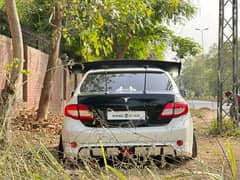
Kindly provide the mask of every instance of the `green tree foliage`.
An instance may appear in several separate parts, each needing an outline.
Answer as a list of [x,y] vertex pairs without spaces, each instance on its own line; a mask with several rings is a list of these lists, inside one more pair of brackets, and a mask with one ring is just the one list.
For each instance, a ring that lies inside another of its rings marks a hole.
[[[187,90],[189,95],[198,96],[203,96],[208,94],[209,95],[214,95],[215,91],[210,89],[211,83],[210,85],[208,80],[211,78],[214,78],[214,76],[208,77],[209,71],[213,71],[215,72],[217,71],[211,68],[210,67],[210,62],[205,59],[205,57],[203,60],[201,56],[197,57],[195,58],[197,59],[191,60],[193,59],[188,59],[184,64],[183,74],[182,77],[182,81],[184,85],[184,86]],[[213,84],[214,87],[217,87],[216,80]],[[215,61],[215,59],[212,60]]]
[[23,26],[36,32],[41,33],[45,35],[50,35],[52,30],[52,28],[49,23],[48,20],[53,8],[53,4],[51,3],[54,1],[42,0],[18,0],[17,6],[19,10],[20,18]]
[[183,38],[179,36],[174,36],[173,38],[173,42],[172,49],[175,53],[176,51],[176,56],[181,59],[182,58],[186,57],[186,56],[190,55],[194,56],[200,53],[201,51],[201,47],[190,39],[186,38]]
[[[217,79],[218,57],[218,49],[216,45],[214,45],[210,50],[208,54],[198,56],[194,58],[190,58],[185,61],[184,65],[181,79],[185,88],[189,93],[189,95],[196,96],[216,96],[217,94]],[[224,71],[223,71],[225,79],[223,86],[223,91],[228,91],[232,89],[232,60],[231,62],[232,57],[231,50],[230,51],[231,45],[227,44],[226,43],[224,52],[226,56],[223,63]],[[240,48],[239,51],[240,53]]]
[[[47,0],[17,0],[16,4],[18,9],[19,17],[21,21],[21,25],[30,30],[47,35],[50,35],[52,30],[50,25],[48,21],[53,8],[53,1]],[[0,10],[4,12],[6,11],[5,2],[5,0],[0,0]]]
[[[63,23],[64,27],[62,31],[63,36],[62,51],[72,56],[82,60],[87,61],[94,59],[114,59],[131,58],[142,59],[151,58],[162,59],[164,51],[167,47],[171,47],[177,54],[179,58],[189,55],[195,55],[199,50],[199,45],[191,40],[175,36],[173,32],[169,28],[170,23],[183,23],[194,15],[196,10],[188,0],[134,0],[130,1],[118,0],[96,0],[92,1],[72,0],[65,3],[66,9],[64,14],[65,18]],[[18,0],[18,4],[22,24],[33,30],[49,36],[52,29],[48,22],[49,17],[52,11],[53,4],[53,0]]]
[[[175,37],[173,32],[166,26],[170,23],[180,23],[192,17],[196,9],[190,5],[187,1],[181,0],[171,0],[167,1],[163,0],[156,0],[146,1],[134,0],[127,3],[124,1],[115,0],[101,1],[96,1],[95,4],[84,1],[79,1],[80,5],[78,11],[71,11],[70,20],[67,21],[66,27],[76,27],[75,31],[78,35],[71,36],[73,29],[70,30],[66,29],[65,39],[67,39],[65,46],[68,50],[72,51],[76,54],[82,55],[84,59],[90,60],[97,57],[112,58],[130,58],[145,59],[152,56],[158,59],[161,59],[164,51],[167,46],[170,45],[177,49],[177,47],[183,44],[185,45],[187,40]],[[181,51],[186,50],[182,55],[192,54],[192,50],[189,53],[189,49],[199,49],[197,44],[190,40],[188,40],[188,44],[189,48],[181,49]]]

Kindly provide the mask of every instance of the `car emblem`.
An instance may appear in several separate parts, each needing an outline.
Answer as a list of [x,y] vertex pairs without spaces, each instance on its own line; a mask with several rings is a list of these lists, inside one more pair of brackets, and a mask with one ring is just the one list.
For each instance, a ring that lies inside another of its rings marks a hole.
[[130,98],[131,97],[125,97],[121,98],[123,99],[126,104]]

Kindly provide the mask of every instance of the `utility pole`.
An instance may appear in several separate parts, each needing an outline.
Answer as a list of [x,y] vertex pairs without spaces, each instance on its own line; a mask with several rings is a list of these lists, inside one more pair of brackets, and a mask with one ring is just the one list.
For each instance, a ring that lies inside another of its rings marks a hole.
[[[237,52],[238,46],[238,37],[237,33],[238,29],[238,0],[219,0],[219,28],[218,51],[218,88],[217,111],[217,123],[220,130],[222,130],[222,121],[231,114],[223,108],[225,103],[223,95],[225,91],[229,91],[229,89],[224,88],[232,88],[232,117],[235,124],[239,125],[238,110],[238,101],[237,97],[238,93],[238,50]],[[232,74],[226,74],[225,69],[229,63],[226,62],[230,60],[228,59],[227,53],[232,55],[231,62],[231,69]],[[228,14],[224,12],[231,7],[232,12],[231,16],[226,16]],[[232,87],[225,87],[224,85],[231,80]],[[233,79],[229,79],[230,76]]]

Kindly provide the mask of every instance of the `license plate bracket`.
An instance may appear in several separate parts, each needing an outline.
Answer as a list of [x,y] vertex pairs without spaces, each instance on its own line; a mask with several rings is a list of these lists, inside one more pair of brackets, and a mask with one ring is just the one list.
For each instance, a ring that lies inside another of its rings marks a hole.
[[145,116],[145,111],[108,111],[107,114],[107,120],[145,120],[146,114]]

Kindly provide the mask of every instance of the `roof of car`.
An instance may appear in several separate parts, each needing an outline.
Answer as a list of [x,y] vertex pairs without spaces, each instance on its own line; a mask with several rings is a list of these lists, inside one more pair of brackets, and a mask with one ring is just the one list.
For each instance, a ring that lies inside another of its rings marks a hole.
[[72,73],[85,73],[90,70],[104,69],[115,68],[156,68],[161,69],[165,71],[176,71],[179,73],[180,73],[181,67],[181,63],[179,62],[168,61],[150,60],[106,60],[104,61],[100,61],[81,63],[73,63],[75,64],[69,66],[69,71]]

